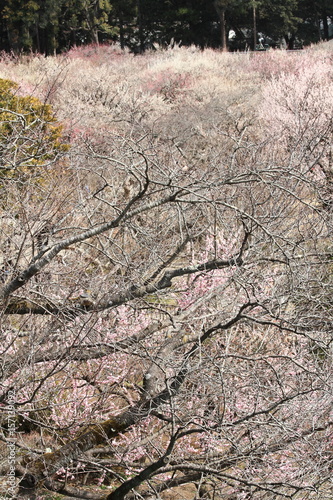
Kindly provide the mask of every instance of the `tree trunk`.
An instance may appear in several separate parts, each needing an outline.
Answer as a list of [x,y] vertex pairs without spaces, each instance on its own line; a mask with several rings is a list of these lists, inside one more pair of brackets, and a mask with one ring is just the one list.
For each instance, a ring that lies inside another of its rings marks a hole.
[[326,12],[325,9],[322,13],[323,31],[323,39],[325,40],[329,40],[329,34],[328,17]]
[[254,3],[253,6],[253,48],[254,52],[256,50],[257,40],[257,30],[256,13],[256,8]]
[[221,12],[220,17],[221,39],[221,43],[222,51],[226,51],[228,50],[227,43],[226,26],[225,17],[225,10],[224,8]]
[[222,51],[228,51],[227,44],[226,20],[225,17],[226,7],[223,2],[219,1],[220,0],[215,0],[214,2],[214,6],[219,18],[220,24],[221,41],[221,45]]
[[143,25],[143,18],[142,11],[141,0],[138,0],[137,4],[138,14],[138,18],[139,38],[139,52],[142,53],[144,52],[145,48],[144,32]]

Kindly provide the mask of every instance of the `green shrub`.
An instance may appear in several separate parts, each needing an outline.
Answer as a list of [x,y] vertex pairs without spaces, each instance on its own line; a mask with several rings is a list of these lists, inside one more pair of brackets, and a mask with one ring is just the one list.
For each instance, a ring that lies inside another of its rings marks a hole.
[[17,93],[18,85],[10,80],[0,79],[0,178],[24,178],[27,174],[38,173],[38,168],[54,162],[63,153],[70,147],[63,142],[63,127],[57,123],[52,107],[31,96],[21,96]]

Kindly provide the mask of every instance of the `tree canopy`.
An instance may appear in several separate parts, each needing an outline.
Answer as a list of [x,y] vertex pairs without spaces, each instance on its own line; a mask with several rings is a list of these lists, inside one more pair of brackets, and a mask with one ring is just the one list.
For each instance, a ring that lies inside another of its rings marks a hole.
[[[333,13],[332,4],[327,0],[309,2],[305,0],[282,0],[275,2],[268,0],[162,0],[157,2],[149,0],[69,0],[31,0],[27,2],[20,0],[1,0],[0,5],[1,18],[0,27],[1,49],[8,51],[31,51],[49,54],[64,51],[75,45],[118,41],[123,48],[128,47],[132,50],[141,52],[152,47],[154,43],[164,45],[176,42],[185,45],[193,44],[202,47],[216,47],[242,49],[259,42],[257,32],[272,45],[278,45],[284,37],[291,48],[296,39],[301,43],[315,42],[332,36],[331,27]],[[232,31],[235,36],[233,41],[229,43],[228,34]]]

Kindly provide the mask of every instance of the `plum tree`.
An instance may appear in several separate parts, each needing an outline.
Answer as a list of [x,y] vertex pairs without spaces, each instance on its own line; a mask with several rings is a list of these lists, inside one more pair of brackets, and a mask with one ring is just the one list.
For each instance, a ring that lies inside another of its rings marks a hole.
[[[43,488],[77,498],[115,499],[132,498],[165,498],[172,491],[174,498],[184,498],[184,490],[192,498],[317,498],[330,499],[332,456],[332,325],[331,213],[323,201],[326,190],[332,136],[330,78],[313,68],[298,89],[284,74],[269,82],[275,92],[262,93],[260,125],[238,100],[231,100],[223,113],[215,95],[211,105],[215,113],[200,114],[200,126],[162,134],[163,129],[135,119],[118,129],[106,126],[75,137],[63,169],[57,170],[57,162],[41,184],[28,180],[22,189],[12,176],[7,182],[1,246],[3,262],[11,262],[1,273],[1,420],[4,451],[14,442],[16,453],[15,471],[20,497],[43,496]],[[16,439],[12,436],[10,408],[14,408]],[[92,488],[87,494],[84,484],[103,485],[108,489]],[[280,125],[287,108],[290,127]],[[169,115],[176,129],[176,114]],[[8,460],[4,459],[3,470],[8,472]]]

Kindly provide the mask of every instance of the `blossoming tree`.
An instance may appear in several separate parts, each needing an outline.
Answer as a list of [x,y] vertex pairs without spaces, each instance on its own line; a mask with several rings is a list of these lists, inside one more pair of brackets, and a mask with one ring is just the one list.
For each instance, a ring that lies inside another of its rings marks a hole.
[[195,135],[163,135],[135,120],[121,131],[110,128],[75,134],[70,151],[54,161],[24,172],[24,183],[10,176],[1,180],[1,410],[3,447],[12,442],[5,419],[9,395],[15,393],[17,486],[21,497],[42,498],[45,488],[68,497],[116,500],[125,498],[180,498],[330,498],[332,459],[332,301],[331,194],[332,82],[327,65],[326,72],[307,71],[298,89],[285,75],[269,82],[260,107],[261,128],[233,102],[224,115],[219,112],[214,120],[202,120]]

